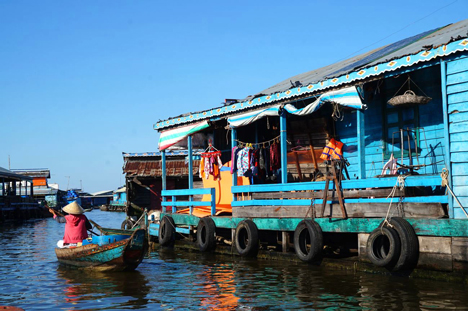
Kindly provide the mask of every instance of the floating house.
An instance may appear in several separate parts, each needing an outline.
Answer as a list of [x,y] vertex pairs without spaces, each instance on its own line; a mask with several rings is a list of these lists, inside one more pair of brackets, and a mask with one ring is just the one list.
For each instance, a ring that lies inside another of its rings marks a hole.
[[0,167],[0,182],[1,186],[0,191],[0,221],[35,218],[44,216],[43,211],[33,196],[34,192],[33,187],[33,178],[25,175],[15,173],[9,170]]
[[91,206],[97,208],[103,205],[106,206],[112,201],[113,197],[113,191],[111,190],[105,190],[103,191],[96,192],[90,194],[89,198],[91,201]]
[[[154,129],[160,132],[159,146],[162,175],[162,206],[171,208],[163,213],[159,224],[150,224],[150,234],[158,236],[160,245],[171,245],[181,233],[196,237],[196,243],[201,251],[213,251],[220,240],[230,241],[240,256],[256,256],[259,251],[274,249],[283,253],[294,252],[299,259],[306,262],[319,262],[328,250],[359,257],[359,261],[392,271],[412,271],[416,268],[454,272],[466,270],[468,263],[468,163],[468,62],[468,19],[460,22],[431,30],[329,66],[294,76],[243,100],[229,100],[222,106],[170,118],[154,123]],[[188,179],[184,189],[168,190],[168,154],[181,141],[188,146]],[[192,138],[200,133],[212,137],[203,147],[202,153],[193,151]],[[197,164],[204,187],[195,189],[193,179]],[[194,155],[199,155],[201,164],[193,162]],[[194,195],[203,195],[202,199],[196,200]]]

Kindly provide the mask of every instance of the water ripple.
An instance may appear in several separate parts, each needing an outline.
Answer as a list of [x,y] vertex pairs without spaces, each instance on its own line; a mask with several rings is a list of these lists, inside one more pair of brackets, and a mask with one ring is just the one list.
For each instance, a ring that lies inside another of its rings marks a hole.
[[[137,271],[126,273],[97,273],[66,269],[58,264],[54,252],[55,242],[63,237],[63,224],[59,224],[52,219],[45,219],[16,224],[6,224],[0,228],[0,289],[0,305],[10,305],[22,307],[27,310],[197,310],[391,310],[444,310],[465,309],[468,304],[465,285],[355,273],[338,270],[332,271],[300,263],[243,259],[235,256],[209,255],[170,250],[151,253],[139,267]],[[87,216],[107,227],[118,227],[125,216],[121,213],[110,213],[94,211]]]

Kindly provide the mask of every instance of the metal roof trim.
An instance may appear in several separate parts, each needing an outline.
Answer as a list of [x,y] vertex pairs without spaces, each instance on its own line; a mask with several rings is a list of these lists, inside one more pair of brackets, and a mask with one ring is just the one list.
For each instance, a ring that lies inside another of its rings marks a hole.
[[[122,156],[125,158],[138,157],[146,157],[161,156],[162,152],[160,151],[156,152],[133,153],[128,153],[122,152]],[[171,150],[165,151],[166,156],[187,156],[188,154],[188,150],[184,149],[186,150]],[[194,155],[204,151],[204,150],[200,149],[196,149],[191,153]]]
[[282,100],[293,98],[307,94],[317,93],[335,87],[339,87],[343,86],[388,72],[394,71],[401,68],[408,67],[452,54],[457,52],[468,51],[468,40],[465,38],[459,40],[438,46],[431,49],[421,50],[414,54],[407,54],[395,59],[370,66],[361,67],[354,71],[337,77],[328,79],[314,84],[310,84],[306,86],[293,88],[283,92],[279,92],[275,94],[258,97],[251,100],[233,104],[229,106],[220,107],[196,113],[181,117],[167,119],[154,124],[154,130],[161,130],[170,127],[221,116],[239,112],[253,107],[257,107]]

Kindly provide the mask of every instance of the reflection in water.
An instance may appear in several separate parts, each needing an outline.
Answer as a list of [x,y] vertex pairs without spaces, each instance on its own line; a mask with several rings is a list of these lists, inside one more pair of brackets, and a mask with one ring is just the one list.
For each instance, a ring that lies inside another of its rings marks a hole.
[[107,305],[113,305],[112,299],[116,297],[117,304],[120,308],[125,307],[129,308],[139,306],[145,306],[148,302],[147,295],[150,291],[146,277],[141,273],[136,271],[113,273],[103,273],[91,271],[84,272],[76,269],[70,269],[59,266],[57,270],[57,277],[65,281],[63,290],[66,303],[75,304],[80,301],[88,301],[92,296],[94,300],[104,301],[108,299]]
[[[468,303],[465,285],[351,272],[339,270],[326,270],[316,266],[294,262],[242,259],[236,256],[190,253],[179,250],[168,250],[151,253],[134,272],[110,273],[99,273],[66,268],[58,264],[54,251],[55,242],[63,236],[63,226],[50,218],[34,221],[28,221],[20,225],[0,225],[0,305],[13,305],[29,310],[126,310],[137,309],[160,310],[330,310],[346,309],[351,310],[434,310],[467,309]],[[108,227],[119,227],[124,214],[94,211],[87,216]]]

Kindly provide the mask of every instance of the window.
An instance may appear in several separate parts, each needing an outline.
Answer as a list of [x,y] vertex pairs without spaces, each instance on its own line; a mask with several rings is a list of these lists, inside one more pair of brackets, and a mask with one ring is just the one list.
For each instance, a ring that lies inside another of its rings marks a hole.
[[410,149],[413,156],[416,152],[416,146],[420,151],[419,142],[419,119],[418,106],[400,107],[394,107],[387,104],[384,110],[384,136],[385,140],[384,149],[385,158],[389,158],[393,152],[396,158],[401,157],[401,146],[403,140],[403,156],[408,157]]

